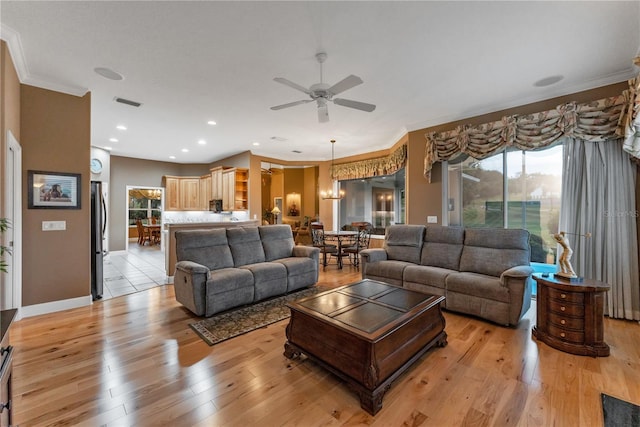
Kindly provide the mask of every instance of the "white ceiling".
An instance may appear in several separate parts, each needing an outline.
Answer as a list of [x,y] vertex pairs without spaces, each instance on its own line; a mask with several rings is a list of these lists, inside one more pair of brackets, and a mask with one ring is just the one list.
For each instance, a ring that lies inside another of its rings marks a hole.
[[[328,160],[331,155],[330,139],[336,139],[336,158],[390,147],[408,131],[622,81],[638,74],[631,61],[640,46],[640,2],[625,2],[218,2],[80,1],[65,2],[1,1],[0,10],[2,39],[7,40],[22,82],[78,95],[92,91],[92,146],[112,146],[115,155],[183,163],[208,163],[249,149],[255,154],[287,160]],[[372,114],[329,104],[330,123],[318,123],[315,102],[273,112],[269,107],[306,98],[305,94],[273,81],[273,77],[283,77],[306,87],[319,82],[319,67],[314,55],[321,50],[329,54],[324,66],[324,82],[332,84],[353,73],[365,81],[339,96],[378,105]],[[92,71],[97,67],[107,67],[125,76],[123,81],[109,81]],[[534,87],[535,81],[555,75],[564,75],[564,80],[547,87]],[[112,101],[117,96],[143,103],[138,109]],[[115,129],[118,123],[128,126],[126,132]],[[207,126],[207,120],[216,120],[217,126]]]

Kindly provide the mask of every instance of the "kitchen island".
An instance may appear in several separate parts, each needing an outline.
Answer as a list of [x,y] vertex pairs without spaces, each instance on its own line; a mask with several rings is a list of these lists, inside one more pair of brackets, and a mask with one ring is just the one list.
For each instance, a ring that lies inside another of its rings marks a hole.
[[165,264],[167,276],[171,278],[171,283],[175,270],[175,265],[177,261],[175,232],[179,230],[213,229],[216,228],[229,228],[255,226],[260,225],[260,220],[254,220],[232,221],[204,222],[165,223],[165,238],[166,243],[165,250]]

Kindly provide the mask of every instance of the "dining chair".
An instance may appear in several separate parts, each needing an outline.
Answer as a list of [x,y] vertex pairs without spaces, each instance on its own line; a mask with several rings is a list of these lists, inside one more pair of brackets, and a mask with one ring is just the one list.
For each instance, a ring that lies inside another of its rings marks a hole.
[[360,251],[369,248],[371,232],[372,232],[372,228],[371,224],[367,223],[360,223],[356,226],[358,230],[358,236],[353,245],[343,248],[342,252],[349,257],[351,264],[355,266],[359,271],[360,257]]
[[319,248],[323,256],[322,264],[323,266],[323,270],[326,269],[327,263],[327,254],[332,255],[337,255],[338,250],[336,245],[326,243],[324,233],[324,228],[323,224],[319,223],[312,223],[311,226],[312,246]]
[[151,246],[151,237],[147,230],[144,227],[141,220],[139,219],[137,220],[136,221],[136,225],[138,232],[138,244],[140,245],[144,245],[147,240]]

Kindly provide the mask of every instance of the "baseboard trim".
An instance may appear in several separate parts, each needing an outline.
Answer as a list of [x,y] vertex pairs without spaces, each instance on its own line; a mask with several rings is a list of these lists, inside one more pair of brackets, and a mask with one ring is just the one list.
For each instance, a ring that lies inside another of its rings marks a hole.
[[92,304],[92,298],[91,294],[86,296],[38,304],[27,306],[23,306],[20,310],[21,318],[25,318],[45,314],[81,307],[87,306]]

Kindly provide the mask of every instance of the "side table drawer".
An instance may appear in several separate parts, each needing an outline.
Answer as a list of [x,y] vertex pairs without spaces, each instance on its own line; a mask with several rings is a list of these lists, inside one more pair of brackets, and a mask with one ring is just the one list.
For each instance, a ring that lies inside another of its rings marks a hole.
[[567,328],[568,329],[580,330],[584,330],[584,319],[581,317],[572,317],[561,315],[551,312],[549,314],[549,321],[554,324],[563,329]]
[[580,344],[584,343],[584,332],[580,331],[573,331],[558,327],[552,324],[548,324],[548,330],[550,335],[561,340]]
[[577,292],[571,292],[563,291],[551,288],[548,289],[550,298],[560,301],[565,301],[569,303],[577,304],[582,305],[584,302],[584,294]]
[[553,300],[549,300],[549,307],[550,311],[563,315],[575,317],[584,317],[584,305],[576,305],[557,301]]

